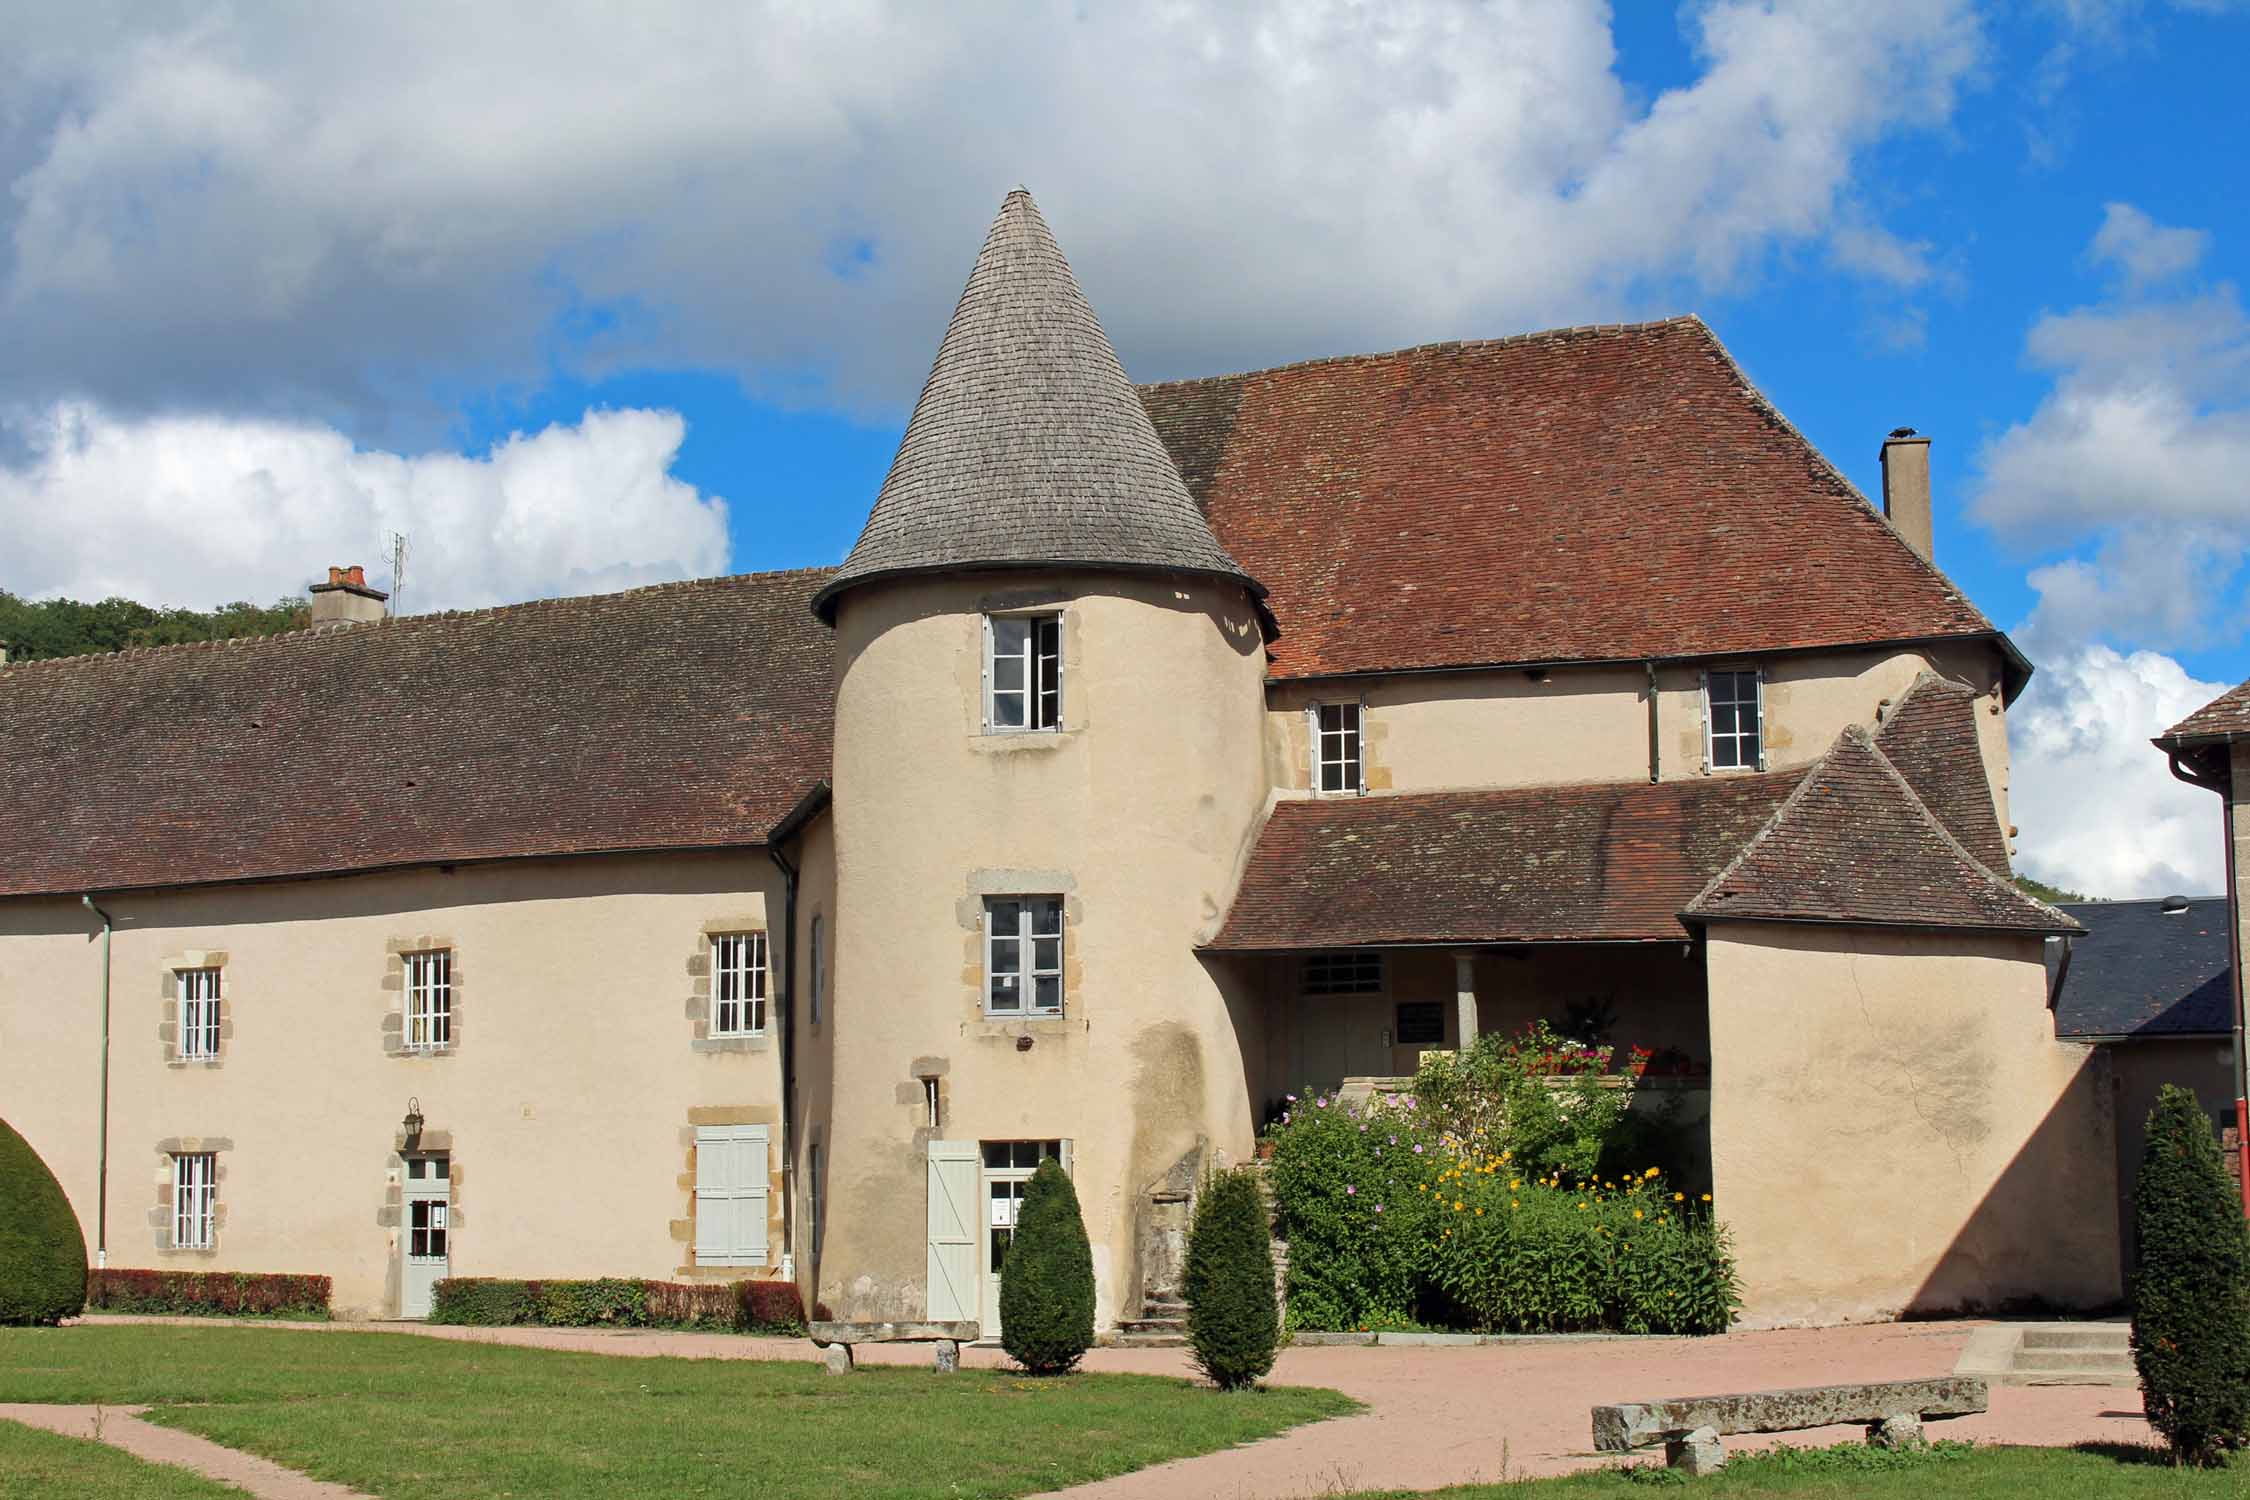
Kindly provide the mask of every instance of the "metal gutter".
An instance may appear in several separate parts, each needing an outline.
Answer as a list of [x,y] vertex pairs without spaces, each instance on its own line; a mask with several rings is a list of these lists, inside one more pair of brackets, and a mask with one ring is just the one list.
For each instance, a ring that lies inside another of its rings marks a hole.
[[82,905],[101,919],[102,925],[102,947],[100,1001],[100,1068],[96,1268],[106,1269],[107,1185],[109,1150],[109,1128],[112,943],[113,921],[109,913],[94,902],[93,894],[81,895]]

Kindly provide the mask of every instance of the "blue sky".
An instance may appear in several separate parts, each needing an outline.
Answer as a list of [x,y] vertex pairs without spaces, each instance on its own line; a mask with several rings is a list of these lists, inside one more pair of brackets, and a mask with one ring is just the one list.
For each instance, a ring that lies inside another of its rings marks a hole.
[[1524,328],[1701,312],[1779,408],[1870,492],[1880,434],[1905,423],[1934,436],[1938,561],[2044,669],[2011,720],[2025,867],[2111,895],[2215,881],[2216,812],[2168,781],[2145,736],[2250,670],[2244,591],[2250,508],[2250,335],[2235,292],[2250,245],[2239,78],[2250,57],[2250,10],[2218,1],[1708,0],[1673,6],[1446,0],[1365,9],[1322,1],[1159,14],[1136,6],[724,7],[654,0],[635,25],[496,2],[473,13],[175,4],[32,19],[0,47],[0,178],[0,513],[18,539],[0,587],[196,604],[292,591],[326,562],[373,557],[384,532],[411,534],[408,607],[446,607],[838,559],[858,530],[987,219],[1008,186],[1031,186],[1137,379],[1166,378]]

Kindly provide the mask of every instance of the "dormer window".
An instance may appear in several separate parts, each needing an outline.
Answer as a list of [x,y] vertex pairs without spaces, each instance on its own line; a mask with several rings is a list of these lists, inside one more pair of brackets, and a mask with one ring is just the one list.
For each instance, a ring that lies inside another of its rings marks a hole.
[[1359,701],[1318,704],[1309,709],[1313,763],[1313,787],[1321,793],[1356,794],[1365,790],[1361,741],[1363,709]]
[[1707,770],[1751,770],[1763,768],[1762,675],[1758,669],[1709,670],[1704,676]]
[[1058,613],[1015,615],[990,615],[985,618],[986,663],[985,668],[986,702],[985,727],[988,732],[1054,731],[1060,728],[1062,616]]

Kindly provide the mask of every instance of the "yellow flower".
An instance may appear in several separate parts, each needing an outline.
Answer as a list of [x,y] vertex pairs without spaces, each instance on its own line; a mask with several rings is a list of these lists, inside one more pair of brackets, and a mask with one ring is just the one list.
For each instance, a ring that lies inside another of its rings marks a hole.
[[1584,1201],[1579,1201],[1576,1206],[1581,1211],[1588,1209],[1588,1203]]
[[1520,1200],[1511,1200],[1511,1209],[1516,1209],[1520,1208]]
[[1636,1209],[1633,1214],[1634,1220],[1639,1221],[1643,1219],[1644,1215],[1642,1210]]
[[1481,1206],[1480,1206],[1475,1209],[1476,1216],[1483,1216],[1486,1210]]
[[1683,1192],[1675,1192],[1672,1196],[1673,1202],[1685,1202],[1685,1196]]
[[1465,1204],[1460,1200],[1455,1200],[1453,1205],[1454,1211],[1459,1212],[1463,1210]]
[[1649,1179],[1657,1177],[1659,1173],[1657,1168],[1651,1167],[1644,1172],[1643,1177]]
[[1520,1179],[1513,1179],[1510,1184],[1511,1191],[1515,1191],[1520,1189],[1521,1183]]
[[1707,1203],[1712,1201],[1712,1195],[1707,1192],[1701,1195],[1701,1200]]

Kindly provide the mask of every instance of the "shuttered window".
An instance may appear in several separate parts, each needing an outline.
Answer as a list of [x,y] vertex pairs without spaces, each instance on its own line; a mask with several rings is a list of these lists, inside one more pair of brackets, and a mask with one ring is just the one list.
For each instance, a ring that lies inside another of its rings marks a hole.
[[221,970],[214,968],[177,971],[179,1002],[178,1055],[183,1058],[208,1059],[218,1056],[221,1031]]
[[695,1256],[698,1265],[759,1266],[768,1263],[768,1126],[762,1125],[696,1127]]

